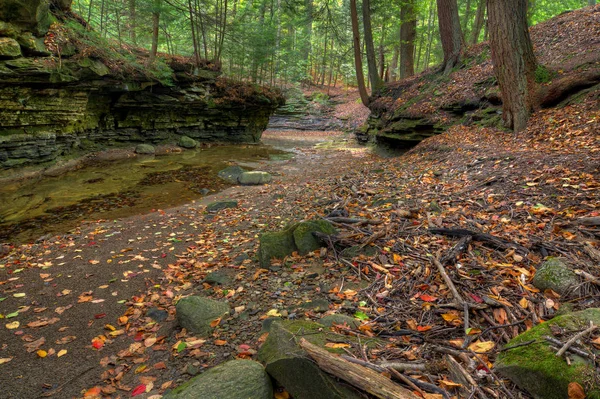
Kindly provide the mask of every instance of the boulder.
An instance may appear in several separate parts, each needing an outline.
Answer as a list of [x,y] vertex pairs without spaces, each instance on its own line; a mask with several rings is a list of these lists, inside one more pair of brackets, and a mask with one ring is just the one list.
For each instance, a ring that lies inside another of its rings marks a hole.
[[13,25],[7,22],[3,21],[0,20],[0,36],[4,37],[17,38],[20,30]]
[[207,274],[203,282],[210,284],[222,285],[226,285],[230,283],[231,282],[231,278],[226,271],[222,270],[217,270],[217,271]]
[[190,149],[196,148],[198,144],[195,140],[187,136],[181,136],[178,141],[178,145],[183,148]]
[[334,325],[342,325],[346,324],[349,328],[355,329],[362,325],[360,321],[352,317],[341,314],[332,314],[324,317],[319,320],[320,323],[327,327],[331,327]]
[[238,206],[238,202],[233,200],[226,200],[224,201],[218,201],[211,203],[206,207],[206,211],[209,212],[217,212],[224,209],[231,208],[235,208]]
[[238,184],[238,179],[241,174],[247,171],[247,170],[239,166],[230,166],[218,172],[218,176],[222,179],[234,184]]
[[177,320],[180,326],[197,335],[202,336],[209,336],[213,329],[210,325],[212,321],[228,313],[229,309],[228,304],[221,302],[197,296],[191,296],[180,299],[176,306],[176,310]]
[[21,49],[19,43],[15,39],[4,37],[0,37],[0,59],[11,59],[21,57]]
[[314,251],[318,249],[322,246],[322,242],[311,233],[318,232],[330,235],[336,234],[337,232],[330,222],[323,220],[313,220],[311,221],[301,222],[293,232],[294,240],[300,254],[303,255]]
[[140,144],[136,146],[135,151],[138,154],[149,155],[151,155],[155,154],[155,147],[149,144]]
[[233,360],[212,368],[166,394],[162,399],[215,399],[232,398],[255,399],[273,399],[273,390],[271,381],[264,368],[260,363],[249,360]]
[[324,334],[318,334],[325,327],[317,323],[301,321],[293,322],[274,322],[270,327],[269,336],[258,352],[258,359],[265,363],[267,373],[276,380],[296,399],[357,399],[362,397],[350,388],[322,371],[308,356],[304,350],[298,346],[296,340],[303,336],[312,343],[324,339]]
[[532,282],[535,287],[543,291],[547,289],[551,289],[562,295],[569,293],[579,282],[577,275],[559,258],[550,258],[544,262],[537,270]]
[[[569,397],[568,392],[569,383],[576,382],[586,389],[587,399],[600,399],[600,386],[595,378],[595,367],[586,359],[569,353],[570,365],[564,359],[556,356],[556,349],[551,347],[544,337],[553,335],[554,330],[564,330],[570,332],[560,340],[565,341],[579,331],[588,327],[591,321],[596,325],[600,325],[600,308],[591,308],[586,310],[555,317],[549,321],[542,323],[512,339],[506,346],[515,348],[503,351],[499,355],[494,366],[494,370],[501,375],[511,380],[522,389],[528,392],[536,399],[561,399]],[[524,345],[515,347],[520,344]]]
[[7,21],[24,28],[32,30],[39,36],[43,36],[47,31],[50,25],[49,1],[45,0],[2,0],[0,3],[0,20]]
[[238,178],[238,182],[243,185],[258,185],[265,184],[271,182],[272,178],[270,174],[266,172],[258,171],[248,171],[250,172],[245,172],[241,174]]
[[43,38],[36,38],[31,32],[25,32],[17,37],[17,41],[21,46],[24,53],[28,55],[37,56],[42,56],[46,57],[52,54],[46,49]]

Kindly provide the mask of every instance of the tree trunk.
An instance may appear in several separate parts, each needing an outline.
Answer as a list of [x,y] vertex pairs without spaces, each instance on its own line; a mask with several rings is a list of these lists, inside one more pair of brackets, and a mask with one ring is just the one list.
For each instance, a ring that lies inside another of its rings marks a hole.
[[463,19],[462,26],[461,24],[462,31],[464,35],[464,40],[463,40],[465,43],[468,35],[468,26],[471,16],[471,0],[467,0],[466,2],[465,13]]
[[310,59],[312,50],[312,35],[313,13],[313,0],[305,0],[306,17],[305,26],[305,33],[304,54],[304,58],[307,62],[307,73],[310,74],[311,70],[311,63]]
[[367,107],[369,103],[369,97],[365,85],[361,56],[360,35],[358,23],[357,9],[356,4],[356,0],[350,0],[351,21],[352,25],[353,35],[353,44],[355,65],[358,89],[359,91],[362,103]]
[[417,23],[415,9],[415,0],[411,0],[403,3],[400,14],[401,21],[400,36],[400,80],[414,75],[414,55],[415,47],[416,29]]
[[367,56],[368,74],[372,89],[372,93],[374,93],[382,87],[383,83],[379,76],[376,61],[376,57],[373,40],[371,24],[370,9],[370,0],[363,0],[362,6],[364,33],[364,38]]
[[151,65],[154,61],[157,55],[159,32],[160,10],[160,0],[153,0],[152,19],[152,44],[151,51],[149,57],[148,63]]
[[470,43],[474,45],[478,42],[479,37],[483,24],[485,16],[486,8],[486,0],[479,0],[479,3],[477,7],[476,15],[472,31],[471,32],[471,36]]
[[137,45],[136,31],[136,1],[134,0],[130,0],[128,1],[129,15],[129,33],[130,39],[134,45]]
[[188,7],[190,23],[192,40],[193,44],[195,61],[197,68],[200,64],[200,60],[198,48],[198,40],[196,36],[196,29],[194,25],[193,9],[192,4],[192,0],[188,0]]
[[441,40],[444,57],[442,68],[445,74],[449,74],[453,67],[458,64],[460,56],[462,44],[462,36],[458,12],[457,0],[437,0],[438,14],[438,20]]
[[427,49],[425,54],[423,70],[428,69],[430,62],[431,51],[433,38],[433,27],[436,21],[437,13],[434,7],[437,8],[437,3],[434,3],[434,0],[431,0],[430,5],[430,15],[432,18],[432,23],[428,24],[428,38]]
[[591,6],[596,5],[596,0],[588,0],[588,5]]
[[391,64],[389,70],[389,75],[388,80],[392,82],[396,81],[397,79],[397,72],[399,56],[399,48],[397,45],[395,48],[394,46],[393,58],[392,56]]
[[526,128],[527,121],[534,108],[534,98],[536,89],[535,76],[536,63],[527,23],[527,0],[516,0],[509,2],[502,0],[487,0],[491,55],[495,73],[500,87],[503,104],[503,118],[505,126],[512,129],[516,132]]

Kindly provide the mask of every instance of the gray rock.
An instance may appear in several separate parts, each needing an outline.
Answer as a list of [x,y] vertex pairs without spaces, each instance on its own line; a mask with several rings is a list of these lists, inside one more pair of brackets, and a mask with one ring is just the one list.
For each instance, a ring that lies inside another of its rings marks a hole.
[[195,140],[187,136],[181,136],[178,141],[178,145],[183,148],[190,149],[196,148],[198,144]]
[[0,37],[0,59],[8,59],[17,58],[21,56],[21,49],[19,43],[15,39],[3,37]]
[[135,151],[138,154],[150,155],[155,154],[155,147],[149,144],[140,144],[136,146]]
[[225,398],[256,399],[272,399],[273,395],[272,385],[269,377],[260,363],[249,360],[232,360],[210,369],[202,374],[194,378],[165,395],[162,399],[221,399]]
[[158,322],[161,322],[167,319],[168,315],[168,312],[164,310],[156,308],[151,308],[147,311],[146,316],[149,317]]
[[259,185],[268,183],[272,181],[272,177],[269,173],[260,171],[252,171],[248,172],[243,172],[238,178],[238,182],[243,185]]
[[247,170],[239,166],[230,166],[218,172],[218,176],[222,179],[227,181],[231,183],[237,184],[238,183],[238,179],[241,174],[245,172],[247,172]]
[[551,347],[544,337],[553,335],[552,330],[557,329],[568,331],[568,337],[572,336],[577,332],[589,327],[590,321],[596,325],[600,325],[600,308],[592,308],[581,311],[559,316],[538,325],[512,339],[506,346],[515,348],[500,352],[494,366],[494,370],[501,375],[513,381],[516,385],[530,393],[535,399],[562,399],[568,397],[568,387],[570,382],[576,382],[586,388],[586,398],[600,399],[600,387],[598,380],[594,378],[596,368],[586,359],[569,353],[570,365],[562,358],[556,357],[556,350]]
[[280,383],[296,399],[357,399],[361,397],[350,388],[336,380],[320,369],[296,343],[296,337],[303,337],[315,344],[323,344],[325,334],[318,334],[325,327],[321,324],[304,321],[297,321],[289,322],[274,322],[270,327],[269,336],[258,352],[258,359],[265,363],[267,373]]
[[335,324],[336,325],[342,325],[346,324],[349,328],[355,329],[362,325],[360,321],[352,317],[341,314],[331,314],[333,315],[328,315],[320,319],[319,322],[327,327],[331,327]]
[[226,285],[230,283],[231,279],[227,273],[223,271],[219,270],[219,271],[212,272],[207,275],[203,281],[209,284]]
[[197,296],[184,297],[177,303],[176,308],[177,319],[180,326],[195,334],[202,336],[207,336],[211,333],[213,329],[209,324],[214,320],[228,313],[229,309],[228,304],[201,297]]
[[209,212],[217,212],[223,209],[232,208],[234,208],[238,206],[238,202],[233,200],[226,200],[224,201],[218,201],[211,203],[206,207],[206,211]]
[[535,287],[543,291],[547,289],[551,289],[562,295],[569,293],[579,282],[579,280],[575,273],[561,260],[558,258],[550,258],[543,263],[537,270],[532,282]]
[[303,303],[299,307],[303,309],[312,310],[316,312],[322,313],[327,311],[328,309],[329,311],[329,303],[327,300],[323,299],[316,299],[311,301]]

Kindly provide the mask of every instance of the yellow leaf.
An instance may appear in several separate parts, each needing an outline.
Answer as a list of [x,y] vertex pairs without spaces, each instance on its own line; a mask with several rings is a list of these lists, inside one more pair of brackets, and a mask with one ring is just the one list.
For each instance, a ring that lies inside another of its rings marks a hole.
[[36,353],[40,358],[44,358],[49,354],[45,351],[40,349]]
[[10,358],[0,358],[0,365],[6,363],[10,362],[13,358],[12,357]]
[[63,349],[61,350],[57,353],[57,357],[61,357],[67,353],[67,350]]
[[144,346],[146,347],[150,347],[156,343],[157,339],[156,337],[151,337],[144,340]]
[[336,349],[341,348],[347,348],[351,346],[351,345],[344,343],[328,343],[324,345],[326,346],[325,347]]
[[20,326],[20,322],[18,321],[13,321],[15,322],[8,323],[6,324],[6,328],[9,329],[15,329],[19,327]]
[[473,343],[467,348],[477,353],[484,353],[488,352],[494,348],[496,344],[492,341],[477,341]]
[[277,309],[272,309],[268,311],[266,315],[270,317],[280,317],[281,315],[278,311]]
[[527,309],[527,308],[529,304],[529,302],[526,298],[522,298],[519,302],[519,304],[523,309]]

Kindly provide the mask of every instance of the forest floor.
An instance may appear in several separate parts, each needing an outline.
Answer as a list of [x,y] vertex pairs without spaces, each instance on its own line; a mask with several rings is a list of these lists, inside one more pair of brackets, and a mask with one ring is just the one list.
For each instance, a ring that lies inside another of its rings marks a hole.
[[[491,363],[502,346],[517,334],[550,317],[567,304],[577,309],[600,305],[600,286],[582,277],[580,289],[563,297],[552,291],[539,292],[530,282],[545,255],[560,256],[579,269],[599,278],[600,228],[594,222],[600,215],[600,90],[594,90],[573,106],[536,112],[525,132],[514,134],[486,128],[455,126],[445,133],[427,140],[400,157],[382,158],[368,148],[355,145],[352,135],[340,132],[265,132],[264,141],[276,144],[284,140],[297,142],[296,156],[290,160],[264,163],[260,169],[274,173],[274,182],[264,186],[232,188],[188,205],[119,220],[87,222],[73,233],[33,244],[5,248],[0,263],[0,312],[4,317],[0,326],[0,396],[8,398],[70,397],[155,398],[203,370],[233,358],[254,358],[265,337],[260,328],[269,314],[317,320],[325,314],[342,313],[362,319],[361,327],[351,332],[345,325],[333,330],[341,341],[346,334],[383,337],[387,345],[364,352],[349,340],[347,351],[366,361],[430,362],[444,357],[443,351],[461,354],[465,370],[490,397],[529,397],[495,374]],[[262,270],[255,259],[259,233],[277,230],[294,221],[324,217],[334,210],[369,223],[339,225],[336,246],[304,256],[293,256]],[[233,315],[220,321],[210,338],[200,339],[181,330],[175,322],[175,302],[190,293],[229,302]],[[458,240],[431,232],[431,228],[469,228],[497,237],[494,243],[473,239],[463,250],[448,258]],[[418,391],[422,397],[441,398],[441,391],[458,396],[457,382],[443,369],[433,376],[410,375],[433,383],[438,391]],[[433,260],[440,259],[462,298],[482,309],[467,312],[443,306],[457,301]],[[330,307],[323,314],[310,310],[295,315],[287,311],[316,298],[328,301]],[[218,199],[238,199],[239,207],[206,214],[204,205]],[[353,244],[378,250],[342,262],[338,251]],[[355,99],[347,99],[337,112],[367,115]],[[212,285],[203,281],[214,270],[223,273],[224,285]]]

